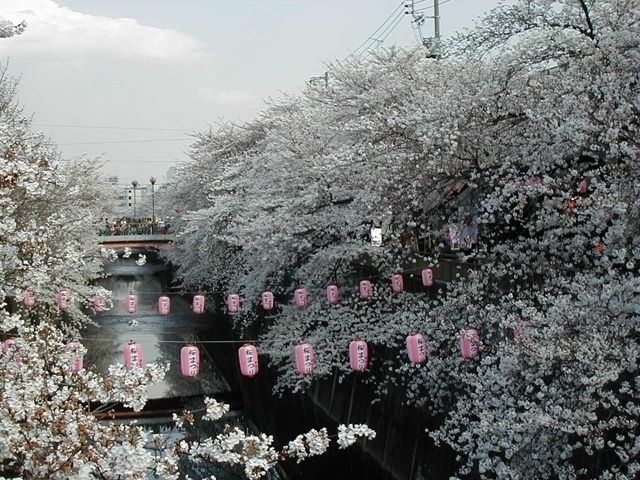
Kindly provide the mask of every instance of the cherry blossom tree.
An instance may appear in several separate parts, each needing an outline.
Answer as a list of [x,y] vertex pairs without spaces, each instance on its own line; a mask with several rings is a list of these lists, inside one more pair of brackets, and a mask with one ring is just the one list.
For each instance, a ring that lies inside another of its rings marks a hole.
[[0,19],[0,38],[7,38],[20,34],[25,30],[26,26],[26,22],[22,22],[16,25],[6,20]]
[[[369,373],[379,382],[381,395],[389,383],[403,385],[407,399],[445,419],[427,435],[459,452],[459,475],[477,474],[482,478],[525,478],[533,473],[542,478],[635,478],[640,470],[638,435],[640,346],[637,299],[640,256],[638,207],[640,11],[633,1],[522,0],[496,8],[474,27],[444,43],[441,58],[425,58],[424,50],[391,49],[329,67],[329,86],[310,86],[300,95],[275,101],[254,121],[198,134],[191,151],[193,162],[182,167],[173,186],[164,192],[166,202],[182,211],[176,248],[168,255],[178,267],[183,285],[223,295],[238,291],[244,300],[242,311],[232,318],[240,330],[263,322],[262,351],[280,371],[277,389],[298,390],[336,370],[347,376],[346,346],[356,336],[398,353],[396,360],[374,360]],[[457,255],[459,273],[433,296],[423,292],[392,294],[388,276],[399,269],[414,275],[427,265],[439,271],[445,255]],[[292,359],[293,345],[302,340],[313,342],[319,355],[313,377],[298,375]],[[462,220],[478,228],[477,245],[452,253],[443,233]],[[429,362],[420,366],[408,364],[402,343],[410,331],[423,331],[429,342]],[[464,360],[460,353],[460,332],[467,327],[479,331],[478,356]],[[265,320],[258,306],[259,292],[272,289],[279,300],[277,314]],[[434,240],[426,253],[402,245],[398,239],[405,231]],[[358,279],[368,275],[375,283],[375,297],[365,302],[354,293]],[[291,302],[293,290],[302,284],[311,291],[312,303],[304,310]],[[327,306],[323,288],[331,282],[343,286],[343,302]],[[371,226],[384,226],[384,246],[374,248],[368,239]]]
[[[0,330],[5,338],[0,361],[0,475],[23,478],[74,479],[143,479],[152,473],[161,478],[174,479],[185,478],[178,469],[181,457],[241,466],[249,478],[261,478],[279,461],[289,458],[301,459],[326,452],[329,441],[327,430],[311,431],[278,451],[273,445],[273,438],[263,434],[254,435],[237,428],[202,441],[193,441],[181,433],[179,442],[170,442],[136,424],[113,422],[109,411],[118,403],[139,412],[145,405],[148,385],[161,380],[169,365],[151,364],[136,369],[114,364],[104,375],[82,365],[81,358],[85,351],[80,342],[71,342],[91,320],[89,313],[94,297],[99,295],[109,307],[110,292],[91,283],[102,274],[103,263],[118,254],[99,248],[97,233],[108,202],[108,189],[103,187],[98,163],[83,159],[67,161],[60,159],[54,145],[42,134],[34,131],[15,98],[15,83],[3,70],[0,74]],[[181,412],[176,418],[176,428],[200,414],[205,420],[220,420],[230,407],[207,398],[201,412]],[[337,435],[339,448],[351,445],[358,437],[373,438],[376,433],[362,425],[341,426]],[[65,308],[59,306],[60,291],[67,292]]]

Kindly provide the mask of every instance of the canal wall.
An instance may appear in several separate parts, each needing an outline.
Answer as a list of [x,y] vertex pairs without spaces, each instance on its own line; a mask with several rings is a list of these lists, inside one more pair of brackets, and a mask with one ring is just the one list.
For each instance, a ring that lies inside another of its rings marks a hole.
[[[381,398],[375,391],[375,385],[364,382],[362,376],[353,374],[340,383],[337,373],[328,378],[316,380],[307,392],[274,394],[272,386],[276,383],[277,373],[262,361],[260,374],[250,379],[243,377],[240,372],[237,359],[238,342],[221,344],[203,344],[230,386],[235,398],[239,399],[245,414],[263,431],[273,435],[276,447],[282,446],[299,434],[314,428],[326,427],[331,435],[336,432],[339,423],[366,423],[378,433],[376,439],[360,442],[358,446],[340,450],[334,442],[328,454],[297,464],[293,461],[284,462],[282,468],[289,478],[319,479],[423,480],[443,480],[455,475],[457,463],[455,453],[447,447],[434,445],[426,432],[441,421],[425,409],[407,405],[403,389],[390,385],[387,394]],[[452,259],[442,259],[434,272],[438,287],[431,290],[430,295],[436,296],[439,290],[458,275],[464,276],[474,266],[459,263]],[[210,313],[211,328],[206,330],[201,339],[237,340],[227,315]],[[425,291],[418,273],[405,281],[407,291]],[[397,355],[397,353],[374,347],[374,354],[383,358]],[[211,304],[222,305],[224,298],[211,298]],[[413,270],[421,265],[412,264]]]

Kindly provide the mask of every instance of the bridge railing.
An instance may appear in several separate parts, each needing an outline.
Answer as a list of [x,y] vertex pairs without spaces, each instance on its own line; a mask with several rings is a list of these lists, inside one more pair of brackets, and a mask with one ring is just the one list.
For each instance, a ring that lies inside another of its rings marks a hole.
[[99,238],[99,243],[104,244],[113,244],[142,243],[146,244],[153,243],[167,243],[175,241],[175,234],[156,234],[152,235],[147,233],[148,234],[135,235],[137,234],[125,235],[122,234],[118,235],[101,235]]
[[149,224],[142,226],[135,226],[103,228],[99,230],[98,235],[103,236],[114,236],[121,235],[119,236],[138,235],[172,235],[169,231],[168,227],[160,227],[156,225],[152,228]]

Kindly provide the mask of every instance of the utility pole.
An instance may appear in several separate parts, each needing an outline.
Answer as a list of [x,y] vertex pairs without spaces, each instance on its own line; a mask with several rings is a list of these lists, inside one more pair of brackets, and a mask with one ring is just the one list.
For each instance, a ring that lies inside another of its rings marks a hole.
[[440,25],[439,4],[439,0],[434,0],[434,32],[435,42],[437,46],[439,45],[440,41]]
[[[440,54],[440,23],[439,0],[434,0],[433,7],[433,15],[426,15],[422,13],[430,7],[424,7],[416,9],[415,0],[411,0],[410,4],[405,4],[405,14],[410,14],[413,18],[412,22],[416,31],[419,36],[422,43],[429,51],[428,57],[438,58]],[[424,37],[422,30],[422,26],[427,18],[432,18],[434,21],[434,37]]]
[[329,75],[328,71],[327,70],[323,76],[312,77],[309,81],[309,84],[314,85],[322,84],[323,81],[325,87],[328,87]]

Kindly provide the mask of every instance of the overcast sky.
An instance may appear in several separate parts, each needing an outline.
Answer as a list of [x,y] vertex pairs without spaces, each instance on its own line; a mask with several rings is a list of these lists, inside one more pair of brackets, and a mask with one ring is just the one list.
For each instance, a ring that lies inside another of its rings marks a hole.
[[[264,98],[278,97],[282,91],[298,92],[309,78],[324,73],[323,63],[345,57],[369,38],[381,25],[392,26],[383,45],[413,45],[417,43],[409,15],[404,14],[403,2],[395,0],[0,0],[0,18],[16,22],[25,20],[29,26],[23,35],[0,41],[0,57],[8,58],[10,73],[20,77],[20,99],[38,127],[54,140],[64,157],[86,155],[106,160],[105,174],[118,175],[122,184],[137,178],[143,184],[153,175],[162,181],[169,166],[187,160],[188,132],[205,128],[221,120],[249,120],[264,107]],[[471,24],[475,18],[498,4],[498,0],[441,0],[441,29],[444,36]],[[432,7],[432,0],[416,1],[416,8]],[[425,36],[431,36],[432,24],[430,20],[424,24]]]

